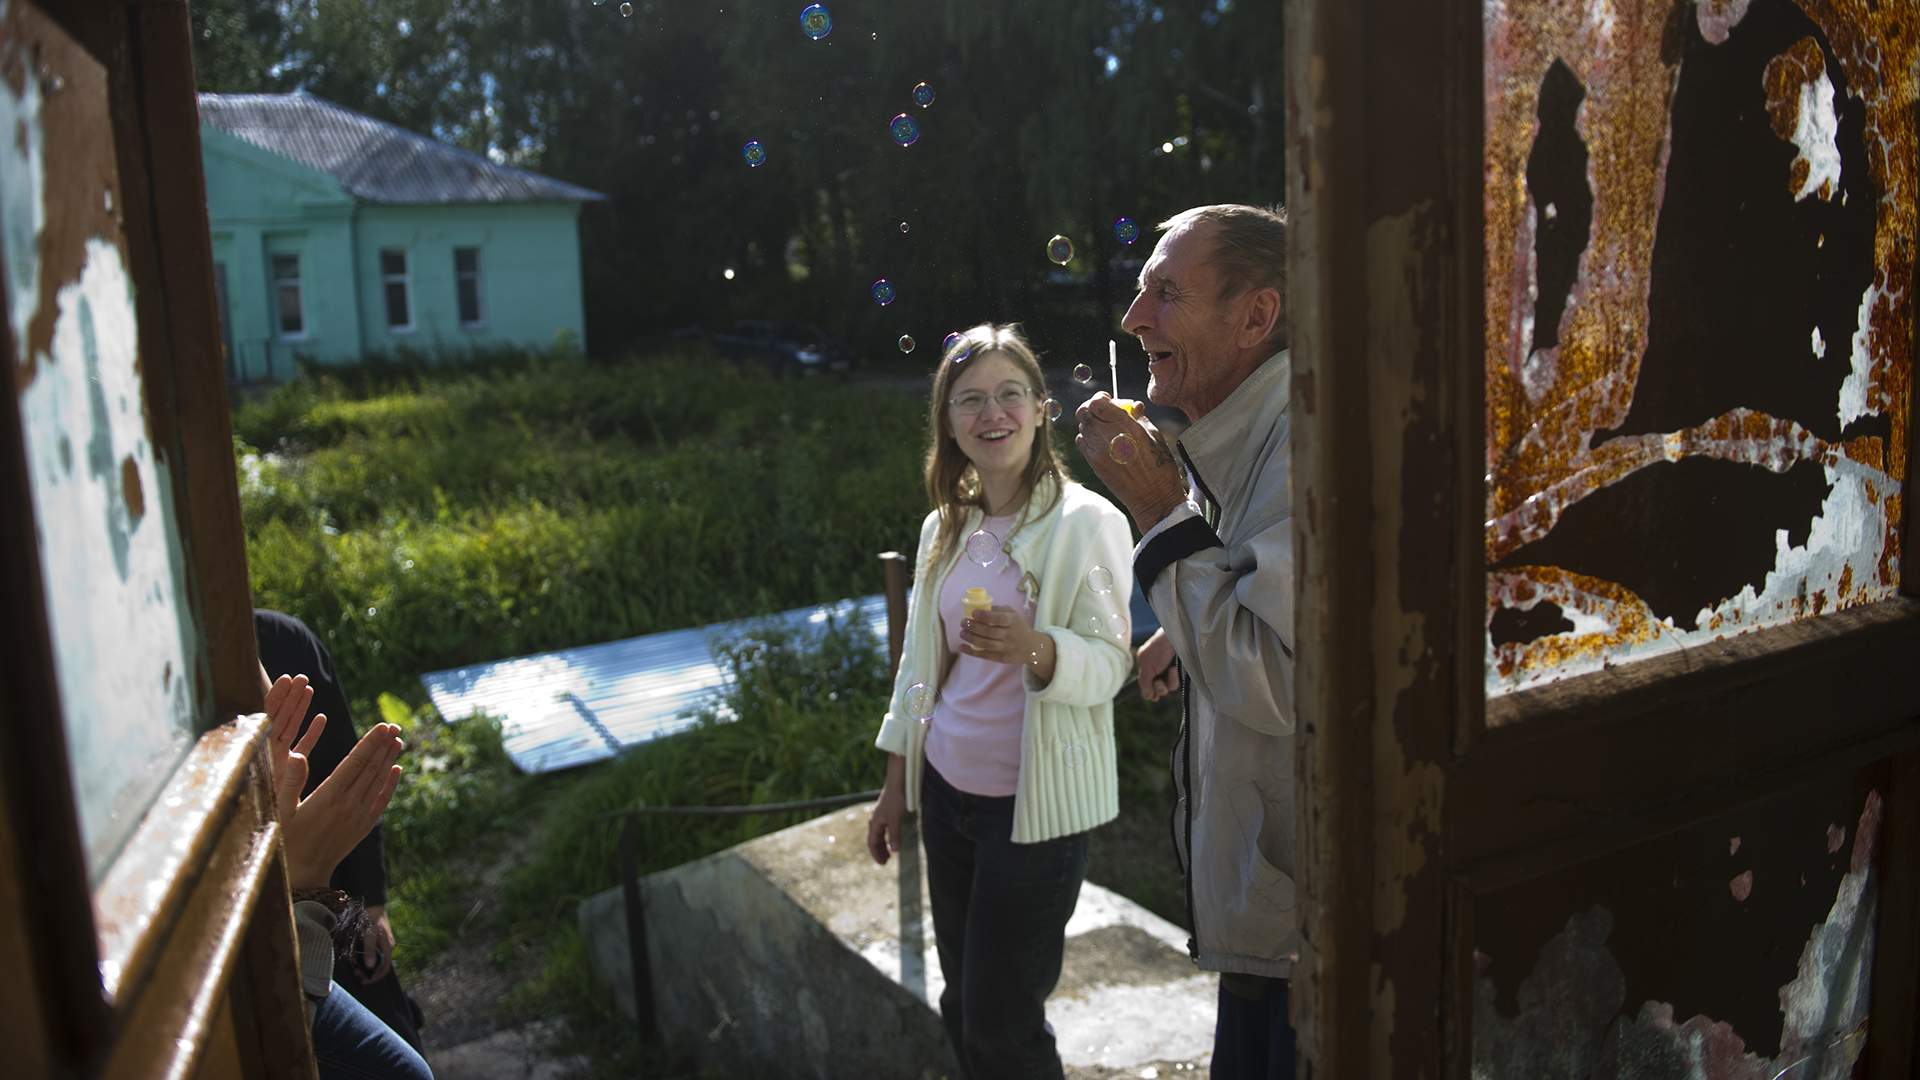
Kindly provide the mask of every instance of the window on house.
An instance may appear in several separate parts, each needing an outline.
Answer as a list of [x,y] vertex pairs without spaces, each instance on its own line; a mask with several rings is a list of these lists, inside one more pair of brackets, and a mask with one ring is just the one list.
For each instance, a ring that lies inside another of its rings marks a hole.
[[300,261],[298,254],[274,254],[271,259],[275,313],[280,336],[297,337],[305,334],[301,285]]
[[480,250],[473,247],[454,248],[454,265],[456,277],[458,312],[462,325],[469,326],[477,325],[484,320],[480,299],[481,290]]
[[403,249],[383,249],[380,253],[380,266],[386,309],[386,322],[389,329],[403,330],[412,328],[408,277],[407,254]]

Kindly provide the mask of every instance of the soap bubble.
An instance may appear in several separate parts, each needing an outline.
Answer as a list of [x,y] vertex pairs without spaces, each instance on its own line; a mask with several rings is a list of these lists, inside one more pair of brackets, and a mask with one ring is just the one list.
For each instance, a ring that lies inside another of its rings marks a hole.
[[742,156],[748,167],[757,168],[763,165],[766,160],[766,152],[762,143],[756,139],[750,139],[742,146]]
[[1131,463],[1136,453],[1136,446],[1130,436],[1123,432],[1115,435],[1109,443],[1108,450],[1109,456],[1116,462],[1123,465]]
[[1071,240],[1063,235],[1055,235],[1047,242],[1046,253],[1049,260],[1061,266],[1067,265],[1074,258],[1074,246]]
[[903,234],[907,234],[910,230],[909,222],[904,221],[899,222],[899,231]]
[[631,2],[622,2],[619,9],[621,16],[629,18],[632,16],[634,9]]
[[832,15],[824,4],[814,3],[803,9],[800,15],[800,23],[803,31],[810,39],[818,41],[829,35],[833,27]]
[[1137,223],[1130,217],[1123,216],[1116,219],[1113,225],[1114,233],[1117,240],[1124,244],[1131,245],[1139,239],[1140,229]]
[[953,354],[953,361],[956,365],[970,358],[972,351],[971,346],[966,343],[966,339],[958,332],[950,332],[943,340],[942,351],[944,355]]
[[932,87],[926,82],[920,82],[913,87],[912,96],[915,103],[922,108],[930,106],[935,99],[935,93]]
[[1112,593],[1114,586],[1114,578],[1112,572],[1104,566],[1096,565],[1090,569],[1087,575],[1087,581],[1089,589],[1096,594],[1106,595]]
[[898,347],[903,354],[910,353],[915,349],[916,343],[913,337],[909,335],[902,335],[898,340]]
[[1056,399],[1048,398],[1045,405],[1046,413],[1049,421],[1058,421],[1063,411],[1061,403]]
[[901,113],[889,120],[889,128],[892,139],[900,146],[905,147],[913,145],[920,137],[920,129],[918,123],[909,115]]
[[1072,373],[1073,380],[1080,385],[1090,385],[1094,379],[1093,369],[1084,362],[1075,366]]
[[1097,614],[1091,614],[1086,617],[1084,625],[1086,635],[1098,638],[1104,638],[1108,636],[1108,625],[1106,619]]
[[974,532],[966,540],[964,550],[967,557],[970,561],[983,568],[991,567],[998,561],[1002,553],[1000,538],[991,532],[983,529]]
[[890,304],[898,297],[895,288],[886,278],[882,277],[874,281],[871,287],[871,294],[875,302],[883,307]]
[[933,714],[936,696],[933,690],[924,683],[914,683],[906,691],[903,698],[903,703],[909,716],[923,724],[927,723]]

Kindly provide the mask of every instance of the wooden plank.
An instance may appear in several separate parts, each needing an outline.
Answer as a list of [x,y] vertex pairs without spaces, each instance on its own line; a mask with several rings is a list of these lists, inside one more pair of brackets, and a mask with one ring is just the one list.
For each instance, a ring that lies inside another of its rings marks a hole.
[[1291,159],[1301,164],[1289,194],[1297,214],[1292,279],[1295,336],[1294,473],[1298,582],[1302,917],[1307,939],[1300,986],[1303,1058],[1318,1075],[1439,1076],[1443,1055],[1441,1017],[1447,1010],[1447,915],[1443,813],[1460,710],[1475,715],[1459,672],[1477,669],[1484,591],[1479,514],[1464,505],[1475,496],[1481,454],[1460,427],[1479,405],[1472,371],[1479,362],[1479,278],[1455,230],[1477,221],[1480,181],[1477,23],[1449,5],[1307,3],[1294,6],[1288,32]]
[[[141,309],[142,352],[150,361],[162,350],[172,376],[175,478],[183,492],[184,530],[188,535],[196,619],[208,642],[212,702],[219,720],[262,707],[246,550],[232,448],[232,431],[213,280],[213,261],[202,160],[188,8],[184,0],[147,0],[130,11],[128,31],[139,77],[136,98],[126,103],[125,135],[138,134],[147,195],[145,224],[136,230],[129,221],[129,244],[150,254],[135,262],[138,290],[153,301]],[[122,174],[129,173],[127,144],[123,141]],[[123,102],[115,99],[117,119]]]
[[[1754,779],[1804,769],[1809,761],[1878,744],[1884,757],[1920,728],[1920,681],[1892,677],[1920,654],[1920,607],[1903,598],[1718,643],[1727,649],[1714,658],[1664,657],[1578,680],[1613,680],[1618,691],[1570,686],[1556,698],[1556,686],[1528,692],[1542,708],[1534,720],[1492,731],[1459,766],[1454,779],[1451,856],[1460,865],[1508,855],[1599,829],[1668,828],[1673,821],[1740,797]],[[1695,663],[1690,673],[1633,672],[1634,667]]]
[[1910,1077],[1920,1073],[1920,953],[1920,752],[1909,752],[1894,758],[1892,783],[1883,824],[1883,876],[1881,880],[1872,995],[1872,1022],[1866,1054],[1869,1077]]
[[[29,977],[18,986],[36,1000],[46,1053],[74,1070],[86,1069],[108,1034],[110,1014],[95,971],[96,948],[85,847],[81,835],[47,608],[43,562],[34,514],[25,437],[17,397],[0,410],[0,508],[0,604],[0,645],[6,655],[0,670],[0,760],[0,791],[5,801],[4,815],[16,837],[31,838],[32,864],[0,862],[0,873],[18,874],[19,896],[6,909],[17,914],[26,938],[25,951],[17,953]],[[3,73],[9,78],[40,78],[42,69],[70,87],[70,101],[105,81],[105,72],[80,47],[31,6],[16,3],[0,13],[0,36],[13,50],[19,69]],[[0,331],[8,342],[7,359],[17,394],[28,365],[21,361],[30,343],[15,338],[7,294],[0,297]],[[41,250],[54,246],[54,238],[78,223],[64,215],[50,221]],[[51,324],[38,319],[28,335],[51,334]],[[57,148],[64,154],[87,153],[71,141]],[[21,58],[37,56],[40,70],[27,70]]]
[[240,957],[246,930],[271,878],[269,871],[279,857],[278,823],[261,828],[234,803],[230,810],[198,881],[179,890],[186,904],[168,934],[152,974],[127,1012],[103,1078],[148,1077],[186,1078],[192,1076],[206,1050],[219,1005],[225,997]]
[[[1302,0],[1288,6],[1284,31],[1290,216],[1289,309],[1291,320],[1293,467],[1297,594],[1296,734],[1297,822],[1296,894],[1302,938],[1300,957],[1292,970],[1290,1005],[1305,1076],[1360,1077],[1368,1068],[1371,911],[1359,898],[1370,897],[1372,834],[1370,696],[1374,682],[1366,624],[1350,614],[1370,608],[1375,587],[1367,566],[1352,554],[1365,550],[1370,506],[1368,412],[1363,365],[1340,360],[1365,355],[1365,270],[1363,236],[1365,51],[1363,5],[1331,0]],[[1338,491],[1326,481],[1343,470],[1349,485]]]

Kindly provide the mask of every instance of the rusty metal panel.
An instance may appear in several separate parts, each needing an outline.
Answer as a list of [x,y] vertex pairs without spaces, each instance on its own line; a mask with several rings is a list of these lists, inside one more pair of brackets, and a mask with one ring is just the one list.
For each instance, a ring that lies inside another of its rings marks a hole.
[[1743,632],[1886,599],[1897,592],[1911,402],[1920,15],[1913,5],[1853,0],[1710,0],[1689,4],[1509,0],[1484,6],[1486,285],[1486,692],[1494,695]]
[[176,523],[173,480],[149,421],[129,258],[120,220],[124,211],[111,136],[106,72],[29,7],[16,6],[0,29],[0,125],[11,135],[0,144],[0,246],[4,249],[13,388],[20,421],[64,726],[90,876],[98,882],[191,743],[201,709],[200,648],[188,605],[185,563]]
[[1797,790],[1554,874],[1480,893],[1473,902],[1473,1077],[1714,1077],[1720,1080],[1845,1080],[1867,1046],[1878,902],[1888,854],[1881,842],[1891,768],[1884,762],[1802,785]]

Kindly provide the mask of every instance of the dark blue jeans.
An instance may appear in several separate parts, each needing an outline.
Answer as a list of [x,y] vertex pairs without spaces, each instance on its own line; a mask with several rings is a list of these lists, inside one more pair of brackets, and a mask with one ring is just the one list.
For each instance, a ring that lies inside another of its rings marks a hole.
[[1085,833],[1032,844],[1012,843],[1013,797],[984,797],[955,790],[929,763],[925,770],[921,822],[937,948],[946,983],[940,1003],[943,1022],[966,1075],[974,1080],[1017,1080],[1028,1077],[1060,1078],[1064,1072],[1043,1007],[1061,972],[1065,926],[1075,907],[1089,856]]
[[1215,1039],[1210,1075],[1217,1080],[1292,1080],[1295,1076],[1295,1036],[1288,1014],[1288,983],[1284,979],[1242,975],[1223,975],[1220,983]]
[[326,998],[318,1004],[311,1027],[320,1080],[432,1080],[432,1073],[417,1051],[335,982]]

